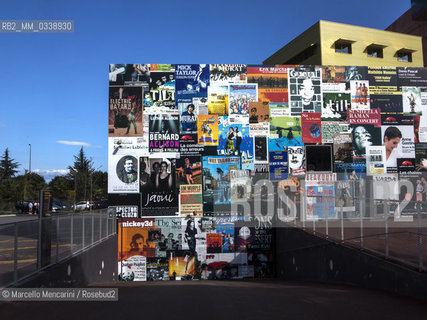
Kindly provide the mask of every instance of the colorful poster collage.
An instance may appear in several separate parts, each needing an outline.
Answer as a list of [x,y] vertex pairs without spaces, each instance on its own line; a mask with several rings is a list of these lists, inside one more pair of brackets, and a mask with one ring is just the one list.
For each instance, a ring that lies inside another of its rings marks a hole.
[[[120,250],[119,258],[126,263],[133,276],[123,271],[122,280],[161,280],[199,275],[207,278],[219,275],[220,265],[241,264],[247,266],[227,273],[238,278],[240,269],[242,274],[257,274],[257,266],[247,268],[254,254],[249,250],[260,247],[250,245],[255,233],[237,214],[231,214],[231,204],[249,201],[254,195],[254,182],[260,177],[279,183],[296,179],[306,179],[305,192],[313,198],[306,203],[307,219],[335,218],[338,206],[350,211],[358,207],[351,198],[359,195],[358,181],[367,175],[371,179],[385,174],[396,178],[410,176],[416,188],[420,189],[416,173],[427,171],[427,71],[423,68],[378,68],[355,66],[305,66],[226,64],[110,64],[108,120],[109,146],[109,174],[108,189],[110,204],[120,209],[120,217],[125,223],[144,222],[144,227],[138,233],[144,238],[142,247],[134,248],[138,240],[128,236],[122,243],[131,247]],[[173,230],[162,220],[179,219],[180,230]],[[314,200],[318,195],[334,197],[334,201],[319,204]],[[427,190],[427,183],[421,182],[422,187]],[[122,227],[122,234],[131,229]]]

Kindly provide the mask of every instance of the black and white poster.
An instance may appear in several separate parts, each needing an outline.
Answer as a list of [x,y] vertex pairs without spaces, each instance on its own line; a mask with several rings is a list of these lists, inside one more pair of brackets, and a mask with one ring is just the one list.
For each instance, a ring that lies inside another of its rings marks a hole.
[[138,161],[136,157],[132,155],[119,156],[110,156],[109,163],[108,187],[108,193],[137,193],[139,190],[138,163]]
[[323,103],[322,102],[322,84],[321,69],[312,67],[303,67],[299,68],[289,68],[289,102],[291,115],[299,116],[302,112],[321,112]]
[[179,131],[179,116],[170,114],[160,114],[156,115],[149,115],[149,151],[159,153],[171,153],[174,157],[179,151],[179,142],[180,138]]
[[176,185],[175,172],[176,159],[172,158],[156,158],[140,157],[140,181],[141,203],[141,216],[178,216],[178,197]]
[[305,151],[303,146],[297,146],[295,147],[289,147],[287,148],[288,152],[289,172],[290,175],[304,175],[306,170],[305,165]]

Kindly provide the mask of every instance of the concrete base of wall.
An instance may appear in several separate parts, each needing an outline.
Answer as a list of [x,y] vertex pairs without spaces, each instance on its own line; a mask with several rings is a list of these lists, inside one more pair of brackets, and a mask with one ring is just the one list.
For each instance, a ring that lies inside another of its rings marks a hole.
[[327,240],[320,238],[296,228],[278,228],[276,232],[277,237],[276,254],[276,271],[279,278],[292,281],[312,281],[330,283],[355,285],[389,291],[411,297],[427,300],[427,275],[406,268],[368,254],[364,252],[337,244]]
[[90,285],[116,281],[117,277],[117,234],[87,250],[58,264],[52,266],[45,269],[35,276],[28,279],[17,285],[16,287],[36,288],[41,287],[63,288],[66,287],[85,287]]

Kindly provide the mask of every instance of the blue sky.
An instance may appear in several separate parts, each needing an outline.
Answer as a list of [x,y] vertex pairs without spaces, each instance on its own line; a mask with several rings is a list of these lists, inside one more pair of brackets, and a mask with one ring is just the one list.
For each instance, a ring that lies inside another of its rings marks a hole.
[[182,1],[170,0],[156,1],[146,0],[102,1],[94,0],[76,1],[54,0],[0,1],[0,20],[27,19],[31,20],[54,19],[74,20],[76,30],[70,34],[12,34],[0,33],[0,108],[2,115],[0,119],[0,155],[8,148],[12,157],[21,164],[20,171],[28,168],[30,142],[32,146],[32,170],[47,176],[65,169],[73,163],[73,155],[77,154],[82,142],[88,156],[92,157],[96,168],[107,171],[107,161],[108,63],[230,63],[259,64],[277,50],[320,19],[380,29],[384,29],[410,7],[410,0],[370,0],[348,1],[336,0],[322,1],[314,0],[296,1],[272,0],[256,1],[252,0]]

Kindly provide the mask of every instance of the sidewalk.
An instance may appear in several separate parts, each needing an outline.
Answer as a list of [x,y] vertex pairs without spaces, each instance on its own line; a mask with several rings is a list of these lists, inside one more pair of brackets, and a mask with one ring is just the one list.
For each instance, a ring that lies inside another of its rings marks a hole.
[[9,303],[0,305],[0,313],[3,319],[74,319],[156,319],[196,319],[200,320],[215,319],[240,319],[244,320],[255,319],[315,319],[363,320],[372,319],[423,319],[427,314],[427,303],[383,292],[348,286],[336,286],[308,283],[288,283],[275,280],[263,281],[176,281],[129,283],[112,283],[103,285],[103,287],[119,287],[119,302],[45,302]]

